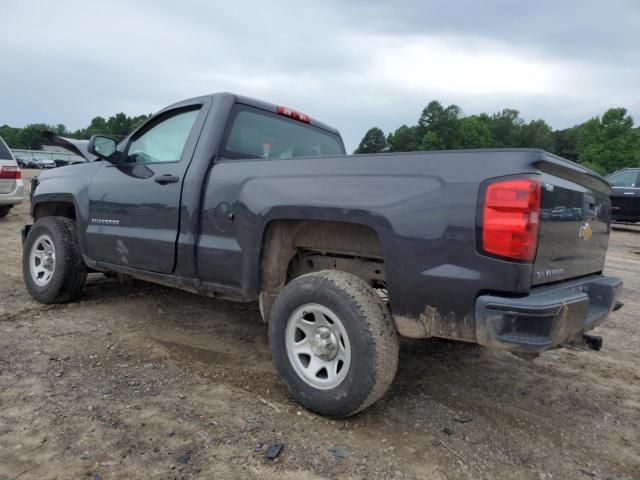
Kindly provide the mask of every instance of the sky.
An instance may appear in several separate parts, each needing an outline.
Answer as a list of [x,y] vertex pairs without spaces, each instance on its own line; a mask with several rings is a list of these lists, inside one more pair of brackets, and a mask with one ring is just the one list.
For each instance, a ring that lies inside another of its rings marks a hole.
[[295,108],[339,129],[350,152],[369,128],[376,125],[388,133],[403,124],[415,124],[423,107],[434,98],[446,105],[456,103],[467,115],[515,107],[526,121],[543,117],[553,128],[566,128],[617,106],[625,106],[640,124],[640,0],[497,0],[493,1],[457,0],[324,0],[320,2],[249,0],[112,0],[105,2],[62,0],[0,0],[0,123],[18,127],[31,123],[65,124],[70,131],[84,127],[97,115],[107,117],[121,111],[131,115],[154,112],[176,101],[218,91],[230,91]]

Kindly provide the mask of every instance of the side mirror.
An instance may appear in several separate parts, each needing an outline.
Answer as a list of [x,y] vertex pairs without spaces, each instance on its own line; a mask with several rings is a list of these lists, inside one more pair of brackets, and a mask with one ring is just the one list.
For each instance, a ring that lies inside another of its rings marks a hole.
[[112,138],[106,136],[100,135],[93,135],[90,139],[87,149],[89,153],[94,155],[105,160],[110,161],[115,160],[112,157],[116,151],[116,141]]

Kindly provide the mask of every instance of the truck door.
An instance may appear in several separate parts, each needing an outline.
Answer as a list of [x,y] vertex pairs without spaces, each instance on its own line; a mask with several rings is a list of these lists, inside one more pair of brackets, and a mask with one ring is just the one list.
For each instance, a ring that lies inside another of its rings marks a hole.
[[191,161],[209,107],[201,101],[196,103],[183,102],[178,108],[164,111],[153,118],[127,140],[120,162],[113,164],[105,161],[89,183],[89,220],[86,235],[88,257],[97,261],[160,273],[170,273],[174,270],[176,246],[179,224],[181,195],[184,176]]

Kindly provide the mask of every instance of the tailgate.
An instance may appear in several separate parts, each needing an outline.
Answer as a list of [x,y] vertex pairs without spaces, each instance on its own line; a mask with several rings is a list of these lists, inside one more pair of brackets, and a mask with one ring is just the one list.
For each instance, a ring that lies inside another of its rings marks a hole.
[[578,165],[555,158],[549,161],[543,161],[538,166],[542,173],[542,189],[539,242],[534,267],[532,285],[539,285],[601,272],[604,267],[605,256],[610,232],[611,206],[609,195],[611,189],[604,179]]

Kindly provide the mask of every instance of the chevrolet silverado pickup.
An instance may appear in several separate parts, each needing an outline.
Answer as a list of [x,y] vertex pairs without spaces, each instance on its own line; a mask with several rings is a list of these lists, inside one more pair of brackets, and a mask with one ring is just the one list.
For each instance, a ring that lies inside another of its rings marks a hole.
[[380,398],[392,383],[398,362],[399,337],[454,339],[529,356],[557,347],[600,348],[601,338],[586,334],[620,306],[621,280],[602,275],[611,222],[610,186],[602,177],[576,164],[540,150],[516,149],[347,155],[339,131],[295,110],[223,92],[180,102],[159,112],[121,142],[98,135],[79,148],[92,161],[43,172],[32,186],[32,224],[24,228],[23,276],[30,294],[41,303],[69,302],[80,296],[88,272],[114,272],[204,295],[242,301],[258,301],[268,334],[275,369],[286,383],[292,396],[307,409],[333,417],[352,416]]

